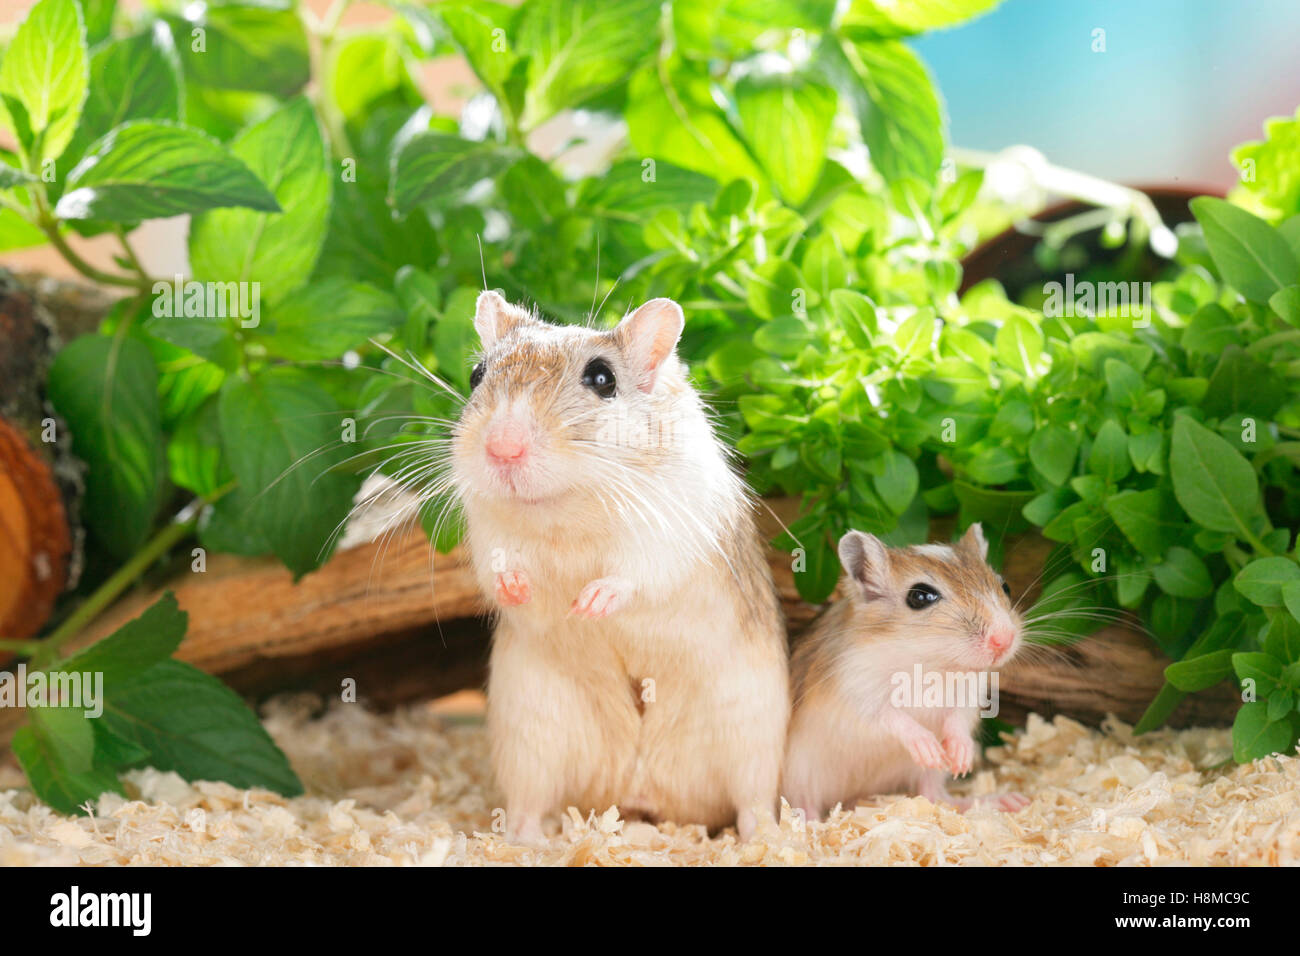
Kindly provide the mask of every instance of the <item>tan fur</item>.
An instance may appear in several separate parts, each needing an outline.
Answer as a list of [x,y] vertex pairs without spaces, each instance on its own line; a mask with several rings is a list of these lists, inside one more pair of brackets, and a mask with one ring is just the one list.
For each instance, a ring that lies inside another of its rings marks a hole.
[[[791,663],[794,705],[781,792],[813,820],[834,804],[867,795],[904,791],[946,800],[943,769],[919,766],[905,739],[930,734],[945,749],[964,755],[979,717],[977,707],[894,706],[891,702],[892,679],[920,664],[925,672],[960,673],[987,672],[1006,663],[1018,647],[1021,621],[1002,589],[1001,578],[986,564],[978,527],[954,547],[889,549],[887,567],[865,582],[847,579],[844,597],[825,612],[796,646]],[[905,605],[906,593],[917,582],[932,585],[944,596],[934,606],[918,612]],[[1011,628],[1017,636],[1009,651],[999,659],[984,643],[989,633]]]
[[[739,818],[743,830],[753,829],[754,813],[774,810],[789,709],[785,640],[777,599],[753,521],[751,501],[712,433],[702,404],[673,355],[661,362],[650,393],[627,387],[638,375],[622,332],[551,326],[518,314],[485,350],[483,383],[476,389],[455,433],[455,466],[468,525],[468,545],[484,593],[494,595],[498,573],[519,571],[528,577],[532,596],[520,606],[501,606],[491,655],[488,722],[494,771],[506,798],[507,826],[517,836],[535,836],[540,816],[569,807],[600,813],[612,805],[653,818],[721,827]],[[500,487],[483,462],[484,433],[505,414],[527,423],[536,444],[536,466],[513,489]],[[608,618],[590,619],[569,614],[576,597],[602,579],[626,582],[627,597]],[[604,401],[579,384],[583,369],[594,355],[610,363],[621,386],[618,398]]]

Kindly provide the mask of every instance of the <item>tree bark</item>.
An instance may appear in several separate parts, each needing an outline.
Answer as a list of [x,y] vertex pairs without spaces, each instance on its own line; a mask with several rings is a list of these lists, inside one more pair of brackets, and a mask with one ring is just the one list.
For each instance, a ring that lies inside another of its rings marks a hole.
[[0,638],[24,639],[37,633],[49,617],[59,596],[76,583],[81,563],[81,533],[78,522],[78,506],[82,491],[82,465],[66,450],[69,443],[55,441],[63,427],[44,398],[47,368],[62,338],[88,330],[107,308],[107,301],[94,291],[70,284],[23,278],[0,271]]

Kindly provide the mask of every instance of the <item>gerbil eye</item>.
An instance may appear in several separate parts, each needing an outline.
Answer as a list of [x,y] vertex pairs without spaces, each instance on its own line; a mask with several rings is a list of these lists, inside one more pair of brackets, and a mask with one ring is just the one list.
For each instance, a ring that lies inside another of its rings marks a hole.
[[906,603],[912,610],[919,610],[927,608],[941,599],[941,594],[933,587],[924,583],[917,583],[910,588],[906,597]]
[[613,371],[603,359],[597,358],[591,360],[584,370],[581,381],[584,386],[592,389],[599,397],[607,399],[613,397],[616,391],[616,383]]
[[475,389],[483,380],[485,370],[484,363],[481,361],[474,366],[470,374],[469,382],[471,390]]
[[1003,591],[1005,595],[1009,598],[1011,597],[1011,592],[1008,584],[1004,581],[1001,586]]

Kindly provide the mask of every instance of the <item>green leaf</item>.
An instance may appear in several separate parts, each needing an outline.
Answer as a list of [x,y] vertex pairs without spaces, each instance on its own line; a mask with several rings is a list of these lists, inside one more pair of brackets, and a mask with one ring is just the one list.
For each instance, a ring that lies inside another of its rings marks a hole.
[[456,203],[470,187],[503,171],[515,159],[512,151],[490,142],[473,142],[451,134],[426,130],[414,131],[421,124],[416,123],[409,127],[394,141],[389,201],[398,214],[405,215],[426,202],[445,207]]
[[184,73],[190,82],[211,88],[269,93],[281,98],[287,98],[305,86],[311,75],[310,52],[302,20],[295,9],[277,8],[278,4],[251,2],[247,4],[222,2],[186,5],[184,19],[168,18],[183,56]]
[[1270,654],[1255,652],[1239,652],[1232,655],[1232,667],[1240,681],[1253,681],[1257,689],[1263,687],[1266,694],[1281,681],[1283,670],[1283,663]]
[[1282,585],[1281,591],[1282,601],[1294,620],[1300,624],[1300,582],[1294,581],[1288,581]]
[[637,64],[658,45],[659,0],[622,0],[617,5],[597,0],[534,0],[523,6],[514,33],[519,52],[529,59],[525,115],[525,126],[532,127],[563,109],[580,105],[616,83],[623,81]]
[[943,158],[944,140],[942,116],[938,98],[925,67],[912,51],[900,42],[888,41],[854,44],[846,41],[841,48],[857,84],[855,103],[863,136],[869,150],[872,164],[888,182],[893,183],[914,175],[927,184],[933,181]]
[[1256,605],[1267,607],[1275,607],[1283,604],[1283,588],[1296,582],[1300,582],[1300,568],[1291,558],[1279,557],[1265,557],[1256,559],[1240,570],[1234,579],[1236,590]]
[[42,159],[55,159],[60,155],[73,136],[87,91],[88,79],[87,56],[81,12],[74,0],[41,0],[30,11],[8,45],[0,69],[0,119],[16,137],[34,170]]
[[1170,457],[1170,468],[1175,494],[1180,505],[1197,523],[1210,530],[1248,533],[1263,514],[1256,474],[1244,457],[1223,438],[1186,416],[1175,418]]
[[101,793],[110,792],[126,795],[117,775],[109,768],[92,766],[89,770],[78,772],[71,770],[59,742],[46,735],[37,724],[20,727],[14,734],[10,746],[38,798],[60,813],[76,814],[85,803],[93,803]]
[[1109,358],[1104,361],[1104,373],[1107,384],[1109,400],[1114,404],[1125,407],[1135,407],[1146,390],[1142,376],[1126,363],[1117,359]]
[[1161,487],[1141,491],[1124,490],[1108,498],[1104,507],[1121,531],[1140,553],[1149,556],[1163,555],[1180,536],[1187,523],[1171,495]]
[[1268,301],[1271,309],[1287,323],[1293,326],[1300,327],[1300,285],[1292,285],[1273,294]]
[[1245,763],[1277,753],[1288,753],[1294,744],[1291,727],[1288,721],[1273,722],[1269,720],[1266,703],[1260,701],[1243,704],[1234,721],[1233,730],[1233,756],[1238,763]]
[[321,565],[336,542],[335,533],[349,513],[358,482],[354,477],[330,470],[347,455],[341,440],[343,413],[333,398],[305,374],[286,367],[263,370],[250,380],[230,378],[223,387],[218,401],[223,449],[242,490],[251,497],[243,520],[262,534],[276,554],[297,577]]
[[90,145],[116,127],[132,120],[154,120],[179,121],[182,117],[182,92],[178,57],[170,32],[163,24],[155,22],[151,28],[132,36],[109,41],[96,49],[90,59],[90,86],[74,136],[57,164],[61,183]]
[[1050,423],[1035,431],[1028,443],[1028,456],[1031,464],[1052,484],[1061,485],[1072,475],[1080,441],[1079,433]]
[[778,192],[789,205],[799,205],[810,195],[820,176],[825,160],[831,125],[836,110],[837,98],[833,89],[802,76],[791,74],[776,74],[765,76],[749,75],[736,85],[737,110],[751,151],[766,171]]
[[132,619],[108,636],[59,663],[55,669],[63,672],[102,673],[107,696],[112,696],[117,687],[133,679],[141,672],[172,655],[179,646],[187,630],[188,614],[179,608],[173,595],[169,590],[137,618]]
[[75,452],[87,465],[84,518],[102,545],[122,559],[135,552],[147,537],[162,498],[162,436],[157,394],[158,374],[147,346],[132,338],[89,335],[75,340],[57,355],[49,372],[48,391],[52,403],[67,423]]
[[1116,483],[1131,471],[1132,465],[1128,452],[1128,437],[1119,423],[1109,418],[1101,427],[1094,439],[1088,458],[1089,471],[1111,484]]
[[212,280],[260,283],[262,301],[275,304],[307,280],[316,262],[329,222],[331,189],[325,145],[316,116],[308,100],[300,97],[292,100],[241,133],[231,144],[232,154],[245,162],[268,185],[275,199],[266,211],[218,210],[195,217],[191,224],[189,243],[191,263],[195,276]]
[[919,476],[916,466],[910,458],[895,448],[882,454],[883,469],[873,477],[873,484],[882,501],[896,514],[900,515],[905,512],[916,496],[919,486]]
[[804,544],[806,551],[804,557],[805,564],[802,570],[796,570],[794,576],[796,587],[801,597],[810,603],[817,604],[826,600],[833,591],[839,580],[841,569],[836,548],[823,536],[805,538]]
[[725,183],[739,177],[760,182],[764,180],[763,174],[745,145],[712,98],[712,81],[705,67],[674,59],[662,65],[648,64],[633,75],[629,85],[628,100],[624,114],[634,155],[668,161],[677,166],[703,173]]
[[841,21],[841,31],[850,36],[889,37],[910,35],[950,27],[991,10],[1002,0],[852,0]]
[[1300,265],[1286,242],[1278,232],[1258,217],[1228,202],[1213,197],[1203,196],[1192,200],[1190,206],[1204,232],[1206,242],[1216,267],[1225,280],[1250,301],[1264,303],[1279,290],[1295,284],[1300,276]]
[[1036,373],[1036,365],[1042,353],[1044,338],[1042,332],[1026,318],[1016,313],[1007,317],[997,332],[995,340],[995,348],[998,361],[1023,376],[1032,378]]
[[1152,731],[1163,725],[1185,698],[1187,693],[1179,690],[1170,683],[1166,683],[1134,726],[1134,734],[1139,735]]
[[470,66],[489,90],[500,100],[506,97],[507,85],[519,57],[509,43],[510,29],[517,10],[512,6],[487,0],[451,0],[437,5],[433,10],[444,22],[452,39]]
[[350,349],[364,345],[371,337],[392,331],[405,317],[394,295],[369,285],[338,277],[328,277],[309,284],[282,301],[273,309],[269,327],[258,337],[271,355],[298,361],[317,361],[337,358]]
[[1207,596],[1213,592],[1213,583],[1208,570],[1200,557],[1190,550],[1180,547],[1169,548],[1165,561],[1152,569],[1157,585],[1166,593],[1176,597],[1194,599]]
[[[84,707],[67,704],[34,707],[31,711],[32,724],[39,734],[57,745],[61,764],[70,772],[80,774],[90,771],[94,763],[94,736],[92,725]],[[82,704],[89,704],[88,700],[84,691]],[[53,674],[51,674],[51,689],[53,689]]]
[[1165,677],[1169,684],[1181,691],[1189,693],[1197,692],[1213,686],[1230,677],[1233,672],[1233,650],[1223,649],[1168,665],[1165,669]]
[[302,786],[285,757],[241,698],[218,680],[192,666],[176,660],[165,660],[137,674],[136,678],[110,695],[102,718],[112,732],[149,753],[149,763],[158,770],[175,771],[187,780],[220,780],[237,787],[262,787],[289,797],[302,794]]
[[433,342],[434,353],[443,377],[465,394],[469,391],[470,357],[478,348],[478,336],[473,324],[474,308],[478,290],[468,287],[461,287],[450,295],[441,317],[434,327]]
[[65,192],[55,208],[55,216],[65,219],[99,219],[126,222],[191,213],[223,206],[242,206],[265,210],[277,210],[275,199],[250,169],[215,140],[193,129],[152,121],[135,121],[118,127],[92,145],[86,157],[71,171]]

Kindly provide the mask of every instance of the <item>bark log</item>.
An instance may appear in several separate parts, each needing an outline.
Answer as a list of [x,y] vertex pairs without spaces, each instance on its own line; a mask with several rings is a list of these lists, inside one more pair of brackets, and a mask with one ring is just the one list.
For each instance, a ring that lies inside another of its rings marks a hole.
[[[294,585],[288,572],[273,561],[210,556],[205,573],[178,570],[164,585],[190,615],[189,633],[177,656],[223,677],[241,692],[257,697],[288,689],[309,689],[327,696],[338,694],[343,678],[354,678],[360,696],[382,706],[483,686],[490,626],[462,550],[435,556],[419,531],[385,542],[373,542],[341,551],[322,569]],[[1136,623],[1119,622],[1072,646],[1027,655],[1004,672],[1000,684],[1002,717],[1016,723],[1031,711],[1046,716],[1062,713],[1095,726],[1110,713],[1134,723],[1162,686],[1166,659]],[[1010,539],[1004,571],[1014,595],[1032,603],[1051,543],[1033,534]],[[1171,726],[1230,723],[1240,702],[1228,684],[1190,697],[1173,715]],[[788,555],[771,550],[769,560],[793,638],[803,631],[821,609],[799,599]],[[155,601],[163,588],[142,588],[102,616],[82,639],[83,644],[108,633]],[[765,501],[762,529],[771,534],[794,514],[795,501]],[[933,538],[947,539],[951,524],[936,521]]]
[[81,465],[67,450],[68,442],[54,442],[63,426],[45,400],[44,387],[48,365],[61,340],[87,330],[108,307],[101,296],[80,286],[14,276],[0,270],[0,637],[19,640],[36,634],[49,617],[59,596],[76,582],[80,566],[82,540],[76,514],[82,491]]

